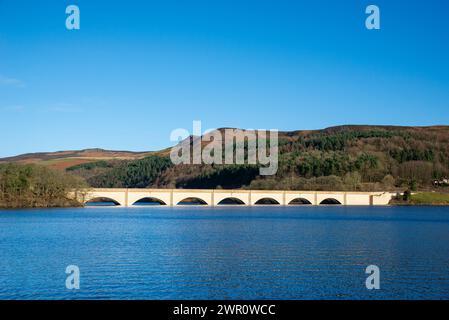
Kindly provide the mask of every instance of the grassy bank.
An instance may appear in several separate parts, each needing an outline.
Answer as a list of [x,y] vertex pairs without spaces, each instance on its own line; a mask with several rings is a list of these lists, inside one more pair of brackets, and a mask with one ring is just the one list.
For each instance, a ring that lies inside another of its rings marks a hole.
[[412,194],[409,202],[410,204],[419,205],[449,205],[449,194],[447,193],[425,192],[419,192],[421,193]]

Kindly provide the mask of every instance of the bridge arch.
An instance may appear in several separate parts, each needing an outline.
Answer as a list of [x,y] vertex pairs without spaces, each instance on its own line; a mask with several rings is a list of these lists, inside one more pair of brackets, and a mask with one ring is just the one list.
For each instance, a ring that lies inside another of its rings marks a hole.
[[153,197],[145,197],[136,201],[131,205],[136,206],[148,206],[167,205],[165,202],[160,199]]
[[236,197],[228,197],[226,198],[225,198],[220,201],[219,201],[217,205],[245,205],[245,202],[242,200]]
[[121,204],[117,201],[111,198],[107,197],[94,197],[84,202],[84,205],[87,206],[103,207],[106,206],[121,206]]
[[288,204],[289,205],[312,205],[312,203],[308,200],[304,198],[298,197],[300,198],[295,198],[291,200]]
[[266,191],[260,192],[262,191],[252,191],[250,196],[251,204],[252,205],[257,205],[270,204],[281,205],[285,204],[285,196],[282,192],[276,191],[270,192]]
[[177,203],[177,205],[208,205],[208,203],[204,200],[198,197],[187,197]]
[[316,204],[321,205],[339,205],[346,204],[346,194],[343,192],[317,192],[316,199]]
[[280,202],[273,198],[269,197],[265,197],[260,199],[255,202],[255,205],[280,205]]
[[334,198],[325,198],[327,199],[323,199],[320,203],[320,205],[341,205],[342,203],[338,200]]

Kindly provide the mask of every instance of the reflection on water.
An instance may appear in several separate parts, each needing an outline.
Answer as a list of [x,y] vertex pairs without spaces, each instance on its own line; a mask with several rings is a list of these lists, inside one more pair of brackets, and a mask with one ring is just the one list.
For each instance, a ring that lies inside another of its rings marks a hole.
[[88,207],[105,207],[115,206],[119,205],[115,202],[111,201],[96,201],[94,202],[87,202],[86,205]]
[[[79,299],[83,298],[110,299],[344,299],[350,298],[373,299],[431,299],[449,298],[449,209],[445,207],[323,207],[302,206],[282,207],[191,207],[143,206],[135,208],[110,208],[15,210],[0,211],[0,299]],[[81,273],[81,290],[71,292],[65,288],[65,267],[72,264],[79,266]],[[381,271],[381,290],[369,291],[365,288],[365,267],[372,264],[379,266]]]

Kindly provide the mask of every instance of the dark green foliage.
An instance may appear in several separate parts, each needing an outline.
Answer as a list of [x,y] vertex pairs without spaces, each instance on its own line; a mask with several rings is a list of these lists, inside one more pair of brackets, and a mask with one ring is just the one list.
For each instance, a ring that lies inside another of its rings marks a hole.
[[363,153],[355,158],[351,158],[348,154],[342,152],[310,153],[305,152],[297,154],[295,157],[280,156],[285,161],[281,163],[281,172],[286,168],[290,168],[287,170],[294,170],[295,175],[306,177],[314,177],[335,175],[342,176],[348,172],[358,171],[366,169],[372,169],[376,168],[378,159],[375,156]]
[[259,175],[259,169],[257,166],[245,165],[230,165],[228,166],[217,166],[210,172],[204,173],[195,178],[185,180],[181,179],[176,183],[176,188],[206,188],[210,189],[220,187],[224,189],[229,189],[240,188],[243,186],[248,185]]
[[335,133],[330,134],[326,132],[312,135],[308,138],[304,139],[303,145],[307,148],[317,149],[324,151],[340,151],[345,149],[349,144],[351,142],[358,139],[375,138],[390,138],[393,134],[392,132],[381,130],[371,130],[369,131],[346,131]]
[[403,201],[409,201],[411,198],[411,192],[410,190],[406,190],[403,194]]
[[70,167],[66,169],[67,171],[86,170],[92,170],[96,168],[111,168],[112,166],[111,162],[106,161],[102,160],[102,161],[93,162],[82,164],[77,165]]
[[111,170],[96,176],[89,178],[88,181],[90,185],[95,187],[120,188],[145,188],[152,184],[160,174],[162,172],[172,165],[170,159],[156,156],[151,156],[139,160],[129,161],[124,161],[122,162]]
[[423,150],[413,149],[399,149],[401,150],[394,149],[396,150],[391,150],[390,153],[391,157],[398,161],[400,163],[402,163],[408,161],[420,161],[418,160],[427,161],[433,161],[434,159],[434,151],[430,149]]

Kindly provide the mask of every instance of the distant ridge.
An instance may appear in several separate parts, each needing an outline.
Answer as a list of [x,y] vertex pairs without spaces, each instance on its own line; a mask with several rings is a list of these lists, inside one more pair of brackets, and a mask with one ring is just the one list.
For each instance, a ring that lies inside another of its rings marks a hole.
[[103,160],[131,160],[140,159],[153,153],[151,152],[115,151],[111,150],[106,150],[99,148],[90,148],[90,149],[49,152],[45,152],[29,153],[10,157],[0,158],[0,163],[10,162],[25,163],[23,164],[37,163],[60,169],[64,169],[68,167],[89,162]]

